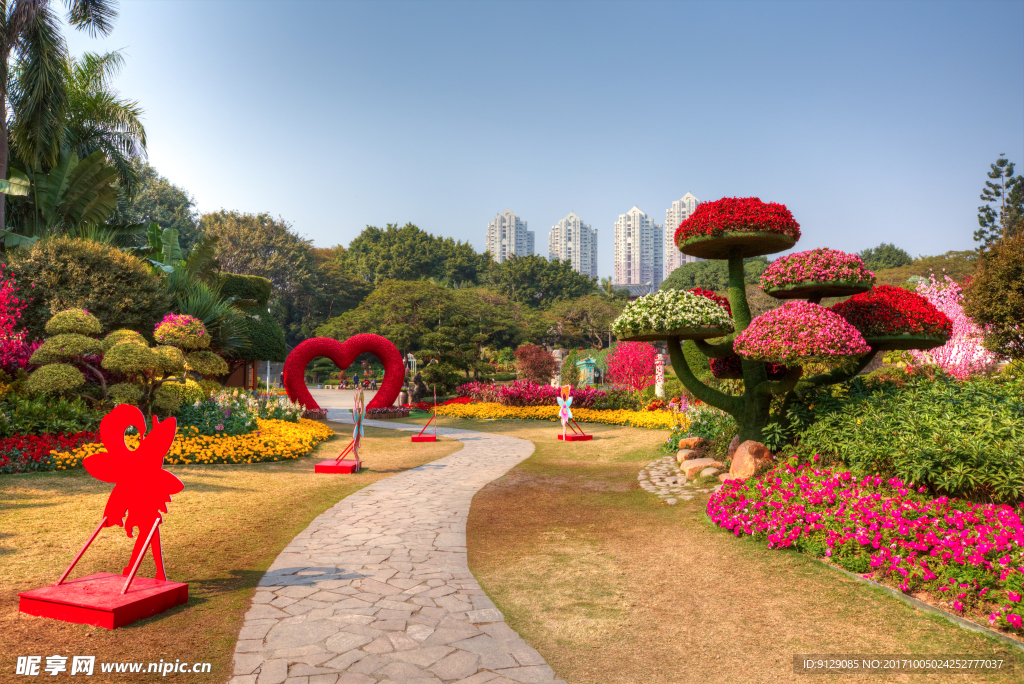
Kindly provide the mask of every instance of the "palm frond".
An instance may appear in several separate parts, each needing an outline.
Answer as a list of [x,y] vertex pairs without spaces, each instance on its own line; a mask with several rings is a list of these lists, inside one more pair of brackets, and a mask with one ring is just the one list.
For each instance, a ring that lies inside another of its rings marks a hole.
[[118,15],[115,2],[108,0],[65,0],[65,4],[68,8],[68,23],[78,29],[86,31],[90,37],[104,36],[109,34]]

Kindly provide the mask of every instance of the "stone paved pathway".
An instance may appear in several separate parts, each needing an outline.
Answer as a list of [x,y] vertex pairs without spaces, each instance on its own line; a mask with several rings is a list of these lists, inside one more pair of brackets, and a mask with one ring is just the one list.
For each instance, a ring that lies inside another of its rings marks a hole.
[[[259,584],[236,646],[232,684],[432,684],[452,682],[467,684],[561,683],[541,655],[512,630],[468,570],[465,532],[471,497],[480,489],[532,454],[533,442],[508,436],[439,427],[438,433],[464,441],[464,448],[450,456],[380,481],[352,494],[319,516],[282,551]],[[418,427],[369,420],[367,426],[419,431]],[[331,419],[341,420],[348,412],[330,411]]]
[[691,500],[697,495],[708,494],[721,488],[721,484],[704,488],[697,488],[681,471],[675,456],[668,456],[648,463],[638,474],[638,482],[641,488],[662,498],[668,505],[675,505],[680,499],[684,501]]

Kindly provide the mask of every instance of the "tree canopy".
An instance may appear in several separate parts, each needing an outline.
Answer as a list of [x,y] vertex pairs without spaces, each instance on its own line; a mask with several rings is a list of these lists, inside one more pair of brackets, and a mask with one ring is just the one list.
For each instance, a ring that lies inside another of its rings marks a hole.
[[373,285],[388,280],[401,280],[406,281],[432,279],[458,284],[479,282],[480,275],[486,270],[491,260],[489,254],[477,254],[471,244],[431,235],[410,222],[399,228],[396,224],[389,224],[383,229],[369,225],[352,241],[344,253],[344,262],[352,273]]
[[995,243],[1024,231],[1024,179],[1021,175],[1014,176],[1014,164],[1001,153],[998,160],[991,165],[980,198],[985,203],[978,208],[979,229],[974,233],[974,240],[982,243],[980,249],[984,250]]
[[913,259],[909,253],[891,243],[882,243],[876,247],[863,250],[859,254],[861,259],[869,270],[877,272],[881,270],[901,267],[912,263]]
[[184,189],[174,184],[160,174],[149,164],[136,160],[133,164],[137,178],[136,191],[131,197],[123,195],[114,213],[108,219],[108,224],[123,225],[157,222],[161,229],[172,228],[178,231],[179,245],[184,253],[188,254],[200,237],[199,215],[195,208],[194,198]]
[[1024,359],[1024,265],[1024,232],[1012,236],[995,245],[983,255],[976,275],[972,278],[965,292],[964,310],[984,331],[984,345],[992,352],[1017,360]]
[[513,255],[500,264],[492,264],[487,280],[497,291],[515,301],[533,307],[550,304],[557,301],[572,299],[596,292],[595,278],[574,271],[569,260],[551,260],[535,255],[517,256]]
[[[704,260],[696,262],[683,264],[676,268],[660,286],[661,290],[687,290],[697,287],[709,290],[718,291],[726,290],[728,286],[728,270],[727,263],[722,260]],[[765,256],[744,259],[744,276],[747,284],[757,284],[762,273],[767,269],[769,262]]]

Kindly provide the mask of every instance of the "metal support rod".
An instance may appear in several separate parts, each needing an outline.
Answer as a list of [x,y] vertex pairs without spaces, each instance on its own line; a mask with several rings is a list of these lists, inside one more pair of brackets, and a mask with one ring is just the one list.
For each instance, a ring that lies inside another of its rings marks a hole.
[[55,586],[62,584],[67,577],[101,530],[108,518],[104,515],[96,529],[60,578]]
[[142,549],[134,564],[124,585],[120,593],[125,595],[141,564],[142,560],[161,521],[159,515],[155,520],[153,525]]

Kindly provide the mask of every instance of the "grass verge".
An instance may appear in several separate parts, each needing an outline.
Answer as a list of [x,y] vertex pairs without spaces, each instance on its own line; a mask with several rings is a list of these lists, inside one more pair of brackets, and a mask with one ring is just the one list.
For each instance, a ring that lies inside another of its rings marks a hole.
[[[319,514],[358,489],[396,473],[446,456],[462,448],[456,440],[412,445],[406,433],[367,427],[362,450],[365,469],[356,475],[315,475],[313,469],[317,461],[335,456],[350,437],[351,424],[329,423],[340,434],[304,458],[286,462],[243,465],[168,466],[186,485],[169,506],[161,532],[168,578],[189,583],[189,604],[114,631],[19,614],[17,593],[55,582],[96,526],[111,488],[82,470],[0,476],[0,678],[1,682],[23,679],[14,675],[17,655],[62,655],[78,655],[96,655],[97,665],[93,681],[142,681],[138,675],[100,675],[99,661],[156,661],[212,662],[212,675],[173,675],[176,682],[225,681],[229,678],[235,641],[256,584],[278,553]],[[119,573],[129,558],[133,542],[120,527],[103,530],[73,572],[73,578],[104,571]],[[152,578],[154,569],[149,553],[138,575]]]
[[662,684],[718,682],[805,682],[812,678],[792,671],[794,654],[879,654],[1002,658],[1007,669],[1000,673],[888,674],[846,674],[823,677],[828,682],[1018,682],[1024,679],[1017,666],[1020,653],[997,641],[963,630],[940,618],[916,611],[881,591],[854,581],[797,552],[769,550],[751,540],[737,539],[706,521],[706,494],[671,507],[637,487],[636,473],[643,464],[659,457],[664,432],[613,426],[585,425],[595,441],[565,444],[555,440],[560,426],[543,423],[441,419],[442,426],[501,433],[532,440],[537,446],[534,455],[475,495],[468,524],[469,567],[514,628],[547,658],[557,675],[574,684]]

